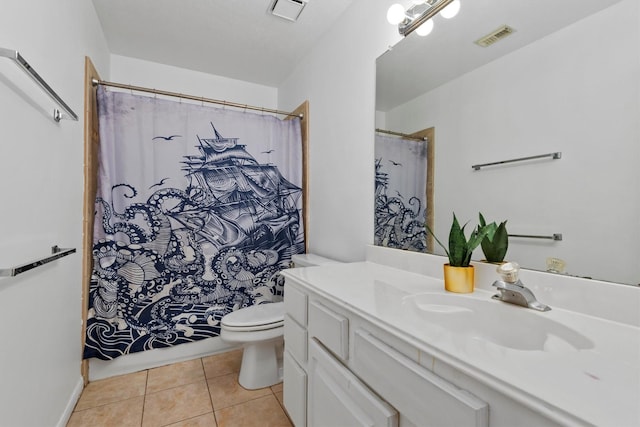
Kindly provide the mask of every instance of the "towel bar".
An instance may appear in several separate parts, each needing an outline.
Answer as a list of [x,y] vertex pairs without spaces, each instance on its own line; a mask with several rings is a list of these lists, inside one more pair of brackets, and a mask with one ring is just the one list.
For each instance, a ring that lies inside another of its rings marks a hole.
[[508,234],[509,237],[523,238],[540,239],[544,239],[558,241],[562,241],[563,237],[561,233],[553,233],[555,234],[549,236],[545,235],[526,235],[512,234]]
[[523,161],[538,159],[544,158],[561,159],[563,153],[558,152],[549,153],[545,154],[513,159],[482,164],[472,165],[472,168],[477,171],[484,167],[504,164]]
[[16,266],[7,268],[0,268],[0,277],[13,277],[17,275],[36,268],[40,266],[61,258],[76,252],[76,248],[60,248],[56,245],[51,248],[52,255],[47,257]]
[[[78,116],[73,111],[49,85],[45,81],[21,55],[18,51],[4,48],[0,48],[0,57],[5,57],[14,61],[16,65],[29,75],[73,120],[78,121]],[[53,118],[57,123],[63,118],[60,110],[54,109]]]

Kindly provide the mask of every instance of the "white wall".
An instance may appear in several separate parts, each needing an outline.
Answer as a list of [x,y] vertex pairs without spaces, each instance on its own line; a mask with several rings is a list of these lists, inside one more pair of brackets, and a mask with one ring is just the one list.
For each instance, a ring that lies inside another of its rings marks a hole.
[[[267,108],[277,108],[277,88],[232,79],[176,67],[118,55],[112,55],[110,72],[112,81],[120,83],[151,88],[197,96]],[[222,107],[222,105],[206,104],[215,107]],[[177,101],[180,101],[176,98],[168,98]]]
[[310,251],[344,261],[363,260],[365,255],[365,245],[373,242],[375,74],[375,59],[400,39],[396,28],[386,22],[386,12],[393,0],[356,0],[338,21],[300,63],[279,90],[279,106],[285,110],[293,108],[306,99],[310,101],[310,176],[309,183],[310,221],[308,235]]
[[[2,137],[0,150],[0,268],[46,255],[54,244],[81,249],[83,176],[83,103],[84,59],[86,54],[102,69],[109,69],[109,57],[105,41],[91,2],[83,0],[3,0],[0,9],[0,47],[18,50],[33,67],[81,118],[79,122],[64,120],[57,125],[49,116],[54,104],[45,98],[44,103],[21,96],[20,92],[41,94],[32,81],[7,59],[0,58],[0,126]],[[64,425],[81,388],[81,256],[77,253],[17,277],[0,279],[0,336],[2,341],[0,355],[0,426],[43,426]]]
[[[638,0],[626,0],[437,88],[386,114],[387,128],[413,130],[432,126],[436,128],[435,212],[437,236],[446,241],[453,211],[460,220],[476,224],[479,210],[490,220],[507,220],[510,234],[563,234],[563,241],[556,243],[511,239],[508,257],[529,267],[545,270],[545,258],[552,256],[566,259],[568,273],[629,283],[638,283],[640,268],[637,259],[640,248],[640,194],[636,189],[640,156],[640,101],[640,42]],[[512,167],[490,168],[475,173],[470,165],[557,151],[562,151],[562,159]],[[476,258],[483,258],[478,249]]]
[[[111,55],[110,81],[179,93],[273,109],[277,109],[277,92],[276,88],[208,74],[123,56]],[[126,355],[110,361],[104,361],[97,359],[90,359],[89,378],[94,380],[195,358],[218,352],[229,350],[230,346],[218,337],[164,349],[159,349]],[[207,104],[216,107],[223,108],[215,104]],[[168,98],[177,102],[180,99]]]

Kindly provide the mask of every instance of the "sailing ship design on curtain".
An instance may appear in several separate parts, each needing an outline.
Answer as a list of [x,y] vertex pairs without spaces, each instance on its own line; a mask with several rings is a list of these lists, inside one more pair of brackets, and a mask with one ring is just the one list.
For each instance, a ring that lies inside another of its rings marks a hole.
[[[113,203],[97,196],[95,220],[105,237],[93,242],[94,269],[90,286],[90,306],[84,357],[111,359],[127,353],[171,346],[219,335],[219,321],[227,313],[249,305],[282,300],[284,280],[276,273],[289,266],[291,255],[304,252],[304,238],[301,217],[301,188],[285,179],[275,165],[259,163],[236,138],[223,137],[211,122],[214,138],[197,138],[199,154],[183,156],[182,167],[187,184],[185,188],[165,188],[168,178],[151,185],[149,190],[154,190],[144,203],[131,203],[119,213]],[[112,186],[111,192],[123,192],[126,200],[138,196],[138,189],[127,183]]]
[[376,135],[375,186],[375,218],[374,245],[421,252],[427,252],[427,238],[425,225],[426,215],[426,178],[427,166],[425,141],[406,140],[401,138],[390,136]]

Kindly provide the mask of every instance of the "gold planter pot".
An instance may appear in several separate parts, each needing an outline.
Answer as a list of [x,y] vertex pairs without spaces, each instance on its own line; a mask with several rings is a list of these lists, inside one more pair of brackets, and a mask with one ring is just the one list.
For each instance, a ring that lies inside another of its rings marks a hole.
[[446,291],[458,293],[470,293],[474,291],[474,266],[462,267],[455,267],[448,264],[444,264],[444,282]]

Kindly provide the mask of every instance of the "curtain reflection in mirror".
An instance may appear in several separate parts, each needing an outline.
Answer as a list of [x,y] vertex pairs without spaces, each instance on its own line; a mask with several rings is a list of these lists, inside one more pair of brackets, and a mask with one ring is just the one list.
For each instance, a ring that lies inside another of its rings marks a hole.
[[425,227],[425,223],[427,215],[427,186],[428,142],[423,139],[401,137],[377,132],[375,143],[376,158],[375,163],[375,229],[374,244],[381,246],[423,252],[427,251],[427,237]]

